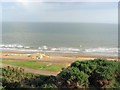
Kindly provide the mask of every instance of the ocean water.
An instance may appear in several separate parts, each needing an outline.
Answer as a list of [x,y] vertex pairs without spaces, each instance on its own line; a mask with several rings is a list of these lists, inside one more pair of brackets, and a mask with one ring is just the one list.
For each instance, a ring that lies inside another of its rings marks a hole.
[[30,22],[26,23],[20,22],[4,22],[2,25],[2,43],[0,43],[0,50],[7,51],[16,51],[35,52],[40,52],[59,53],[68,53],[81,54],[96,55],[101,56],[99,55],[108,56],[117,56],[118,54],[118,26],[115,24],[111,24],[91,23],[47,23],[36,23]]

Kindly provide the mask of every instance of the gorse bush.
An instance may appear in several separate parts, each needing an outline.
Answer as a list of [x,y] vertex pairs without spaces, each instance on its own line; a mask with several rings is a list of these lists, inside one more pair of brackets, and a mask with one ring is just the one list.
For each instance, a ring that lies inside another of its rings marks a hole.
[[94,88],[120,88],[120,62],[116,61],[114,61],[103,59],[95,59],[93,60],[81,61],[77,61],[72,63],[71,66],[67,67],[67,68],[62,70],[57,76],[48,76],[40,75],[29,73],[25,73],[23,69],[21,68],[16,68],[10,67],[2,68],[2,79],[3,79],[2,83],[3,87],[8,88]]
[[73,67],[68,68],[67,70],[63,71],[58,75],[58,79],[60,80],[61,84],[61,86],[65,86],[70,88],[73,87],[71,88],[75,87],[74,88],[78,87],[82,87],[80,88],[85,87],[86,87],[88,83],[88,78],[89,76],[83,72],[78,69],[79,68]]
[[3,86],[7,86],[5,87],[12,88],[10,87],[15,88],[23,86],[22,85],[22,80],[24,79],[25,75],[24,74],[24,70],[21,68],[17,68],[9,67],[10,66],[3,68],[2,71],[2,77],[3,81],[2,79]]
[[40,87],[43,88],[50,88],[48,89],[52,88],[56,88],[58,87],[54,84],[44,84]]
[[75,67],[79,68],[80,71],[82,71],[88,75],[89,75],[89,80],[90,84],[91,84],[96,87],[101,87],[99,88],[105,87],[111,85],[112,81],[115,76],[115,73],[118,72],[118,66],[119,62],[115,61],[112,61],[104,59],[93,59],[95,60],[83,61],[77,61],[71,64],[71,67]]
[[24,70],[25,69],[19,68],[8,67],[10,66],[3,68],[2,69],[2,83],[3,87],[10,88],[40,88],[41,86],[42,85],[46,83],[49,83],[53,81],[54,83],[55,77],[53,76],[46,76],[40,75],[29,73],[25,73]]

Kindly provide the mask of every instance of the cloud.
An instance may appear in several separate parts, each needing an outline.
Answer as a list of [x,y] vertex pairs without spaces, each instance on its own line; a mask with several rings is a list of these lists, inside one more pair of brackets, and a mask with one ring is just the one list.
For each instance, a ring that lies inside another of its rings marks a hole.
[[[119,0],[30,0],[27,2],[119,2]],[[16,2],[16,0],[0,0],[3,2]],[[22,0],[20,1],[24,1],[26,0]]]
[[21,4],[24,5],[28,5],[29,3],[29,1],[27,0],[16,0],[16,2]]
[[[50,3],[38,2],[40,3],[33,2],[25,3],[17,1],[18,2],[14,2],[8,3],[3,4],[3,7],[5,7],[3,14],[3,19],[7,21],[11,21],[32,22],[87,22],[110,23],[116,23],[117,15],[117,3],[82,3],[84,2],[80,3]],[[29,0],[25,1],[27,2]]]

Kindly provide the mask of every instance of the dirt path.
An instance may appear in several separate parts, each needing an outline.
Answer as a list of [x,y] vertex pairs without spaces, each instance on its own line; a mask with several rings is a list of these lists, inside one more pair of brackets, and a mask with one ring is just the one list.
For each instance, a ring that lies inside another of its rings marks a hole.
[[[44,75],[51,75],[55,76],[60,72],[57,72],[45,71],[32,69],[23,67],[20,68],[23,68],[25,72],[34,73]],[[8,66],[18,68],[16,67],[21,67],[19,66],[12,65],[4,64],[2,62],[2,66],[1,64],[0,67],[7,67]]]

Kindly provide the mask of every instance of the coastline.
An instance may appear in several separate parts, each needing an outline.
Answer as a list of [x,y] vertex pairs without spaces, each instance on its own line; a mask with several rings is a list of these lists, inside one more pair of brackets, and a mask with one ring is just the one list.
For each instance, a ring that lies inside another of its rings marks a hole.
[[[51,53],[38,53],[24,52],[9,52],[3,51],[5,52],[0,52],[1,60],[35,60],[45,62],[61,63],[71,63],[78,60],[88,60],[92,59],[101,58],[111,60],[119,60],[120,58],[120,57],[117,57],[113,56],[115,57],[109,56],[91,56],[87,55],[73,54],[65,54]],[[43,57],[41,58],[42,57],[38,58],[36,57],[41,56]]]

